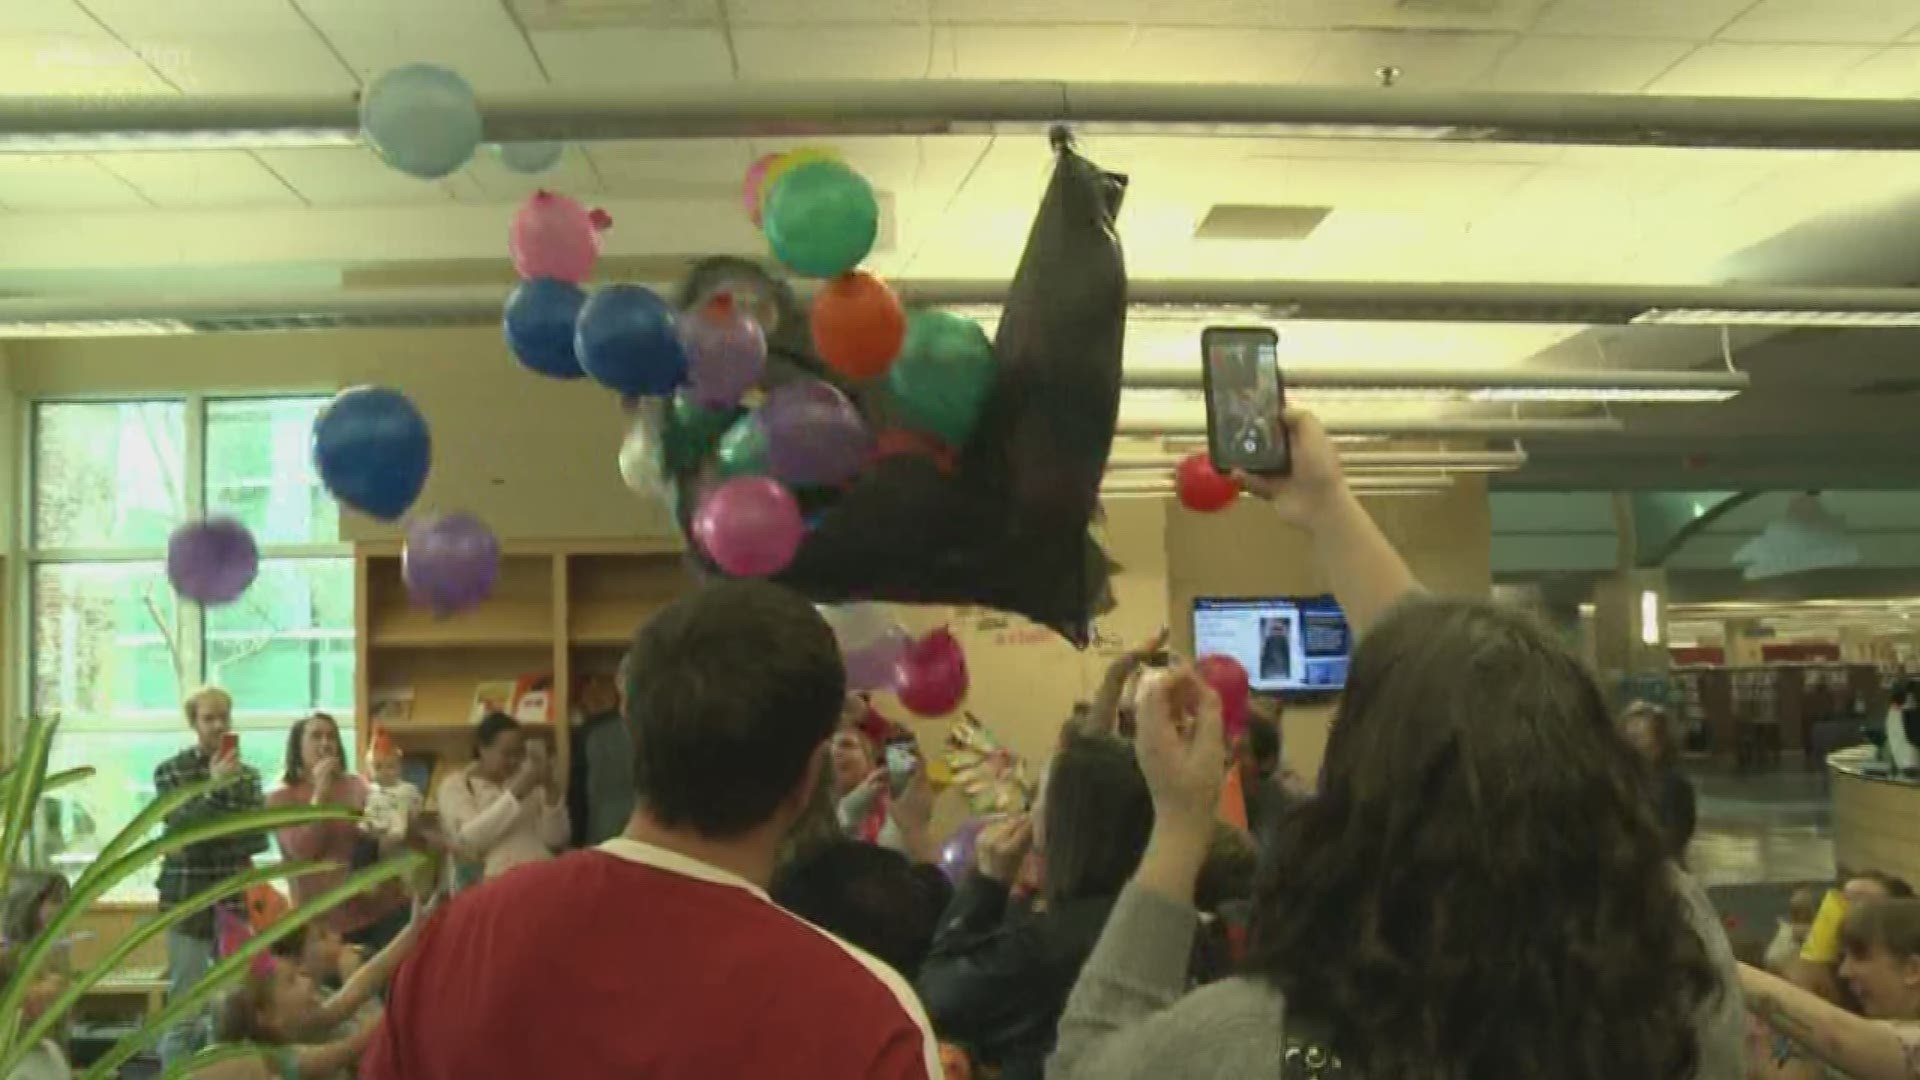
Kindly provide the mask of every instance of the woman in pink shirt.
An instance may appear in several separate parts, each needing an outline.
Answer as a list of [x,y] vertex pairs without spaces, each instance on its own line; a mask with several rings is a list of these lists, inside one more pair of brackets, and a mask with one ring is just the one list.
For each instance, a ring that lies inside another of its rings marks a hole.
[[[369,788],[363,779],[347,771],[337,722],[326,713],[317,712],[293,725],[289,735],[283,784],[267,797],[268,806],[339,805],[359,810],[365,807]],[[293,903],[299,905],[339,884],[349,872],[362,836],[355,822],[337,821],[277,830],[276,837],[284,860],[326,860],[338,863],[342,869],[300,876],[289,881]],[[325,926],[370,953],[376,952],[408,925],[409,903],[403,888],[395,883],[356,898],[334,909],[323,920]]]

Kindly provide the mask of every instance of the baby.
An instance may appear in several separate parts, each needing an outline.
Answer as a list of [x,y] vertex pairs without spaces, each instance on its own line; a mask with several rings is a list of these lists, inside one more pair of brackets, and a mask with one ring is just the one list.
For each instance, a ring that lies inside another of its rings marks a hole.
[[375,728],[367,754],[368,769],[372,782],[364,810],[363,831],[383,842],[399,843],[406,839],[413,819],[422,806],[423,798],[419,789],[401,777],[401,754],[384,728]]

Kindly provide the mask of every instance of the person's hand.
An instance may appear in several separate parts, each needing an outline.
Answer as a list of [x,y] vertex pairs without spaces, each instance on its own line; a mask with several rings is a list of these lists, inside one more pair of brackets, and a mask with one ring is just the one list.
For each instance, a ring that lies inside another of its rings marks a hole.
[[1288,476],[1262,476],[1235,469],[1232,477],[1244,491],[1271,502],[1283,518],[1298,527],[1312,528],[1346,495],[1347,490],[1336,447],[1317,418],[1311,413],[1297,409],[1287,409],[1281,418],[1289,433],[1291,468]]
[[1317,793],[1317,786],[1293,769],[1283,767],[1277,778],[1281,788],[1289,797],[1298,800],[1314,797]]
[[533,754],[528,754],[523,758],[519,767],[509,785],[509,790],[516,799],[524,799],[543,783],[547,772],[544,762],[536,760]]
[[990,824],[980,834],[975,844],[979,872],[987,878],[1010,886],[1018,876],[1021,867],[1032,846],[1033,836],[1032,820],[1030,814],[1017,814]]
[[238,772],[241,766],[237,750],[222,750],[214,755],[210,761],[209,768],[211,778],[224,780]]
[[1203,846],[1211,836],[1214,818],[1229,762],[1219,698],[1192,667],[1182,667],[1148,673],[1142,680],[1136,713],[1135,752],[1154,802],[1156,831],[1178,832],[1181,836],[1197,836]]
[[312,792],[311,803],[316,806],[324,804],[339,774],[339,765],[335,760],[329,758],[313,767],[311,774]]
[[937,861],[938,850],[932,838],[931,827],[935,797],[923,767],[916,767],[905,788],[891,802],[889,813],[899,829],[907,855],[915,862],[926,863]]

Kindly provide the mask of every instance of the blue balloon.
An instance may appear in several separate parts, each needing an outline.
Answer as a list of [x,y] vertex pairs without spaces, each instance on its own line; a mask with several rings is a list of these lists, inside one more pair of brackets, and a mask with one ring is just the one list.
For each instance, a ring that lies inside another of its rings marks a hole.
[[395,521],[415,502],[424,486],[430,466],[431,446],[427,424],[415,405],[399,391],[383,387],[359,386],[342,391],[316,416],[313,429],[313,451],[316,468],[325,487],[339,502],[383,521]]
[[594,293],[581,308],[575,330],[575,352],[584,371],[603,385],[627,396],[666,396],[685,381],[689,362],[676,331],[674,308],[645,286],[615,283]]
[[359,107],[362,136],[388,165],[415,178],[440,179],[457,171],[469,161],[482,141],[483,122],[472,88],[458,73],[436,65],[415,63],[389,70],[378,77],[364,93]]
[[510,295],[504,308],[503,329],[508,344],[523,365],[539,374],[562,379],[577,379],[585,376],[575,352],[575,325],[581,309],[587,300],[586,293],[576,285],[550,278],[534,278],[523,281]]

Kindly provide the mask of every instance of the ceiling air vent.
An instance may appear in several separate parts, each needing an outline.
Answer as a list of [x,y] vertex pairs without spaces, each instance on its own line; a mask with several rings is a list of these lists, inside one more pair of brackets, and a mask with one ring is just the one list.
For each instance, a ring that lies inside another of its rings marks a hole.
[[1309,237],[1331,211],[1328,207],[1242,205],[1221,204],[1212,207],[1195,230],[1195,238],[1202,240],[1274,241],[1298,241]]
[[509,0],[508,8],[528,31],[548,31],[627,27],[706,25],[715,22],[715,6],[711,0]]
[[1886,377],[1857,385],[1850,391],[1853,395],[1867,397],[1902,397],[1920,394],[1920,377]]

